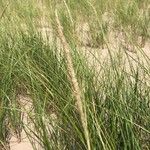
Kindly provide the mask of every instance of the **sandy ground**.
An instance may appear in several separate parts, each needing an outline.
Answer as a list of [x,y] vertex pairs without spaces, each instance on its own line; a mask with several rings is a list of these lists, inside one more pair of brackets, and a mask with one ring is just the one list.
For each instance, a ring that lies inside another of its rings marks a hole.
[[21,142],[17,142],[18,139],[17,139],[14,137],[11,138],[10,143],[10,149],[13,150],[33,150],[32,145],[31,146],[30,142],[26,136],[25,132],[22,132],[22,138]]
[[[29,139],[28,139],[26,134],[24,130],[23,130],[21,134],[21,138],[20,136],[21,139],[19,139],[14,135],[11,137],[10,142],[10,150],[33,150],[32,145],[30,143]],[[20,95],[19,94],[18,98],[22,107],[23,111],[23,121],[27,126],[28,122],[28,115],[27,117],[28,112],[32,110],[32,106],[30,102],[31,101],[29,97]]]

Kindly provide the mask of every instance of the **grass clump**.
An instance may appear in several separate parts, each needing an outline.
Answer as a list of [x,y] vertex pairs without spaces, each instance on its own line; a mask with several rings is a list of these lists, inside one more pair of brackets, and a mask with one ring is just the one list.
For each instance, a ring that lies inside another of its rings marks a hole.
[[[10,136],[14,135],[20,140],[22,131],[25,131],[34,149],[38,149],[38,144],[42,148],[48,150],[59,149],[61,150],[66,149],[70,150],[79,149],[98,150],[96,149],[113,150],[119,149],[128,150],[150,149],[150,128],[149,124],[150,120],[149,114],[150,112],[149,57],[140,46],[141,43],[136,40],[142,36],[142,47],[144,47],[149,38],[148,32],[149,14],[148,1],[127,1],[125,4],[122,0],[110,1],[87,0],[79,1],[61,1],[46,0],[40,3],[42,7],[34,0],[22,1],[10,1],[7,7],[7,3],[1,0],[3,6],[0,11],[0,49],[0,117],[0,149],[9,149]],[[77,30],[78,26],[84,27],[85,23],[88,27],[86,36],[90,43],[84,45],[79,37]],[[121,34],[126,41],[118,45],[117,40],[121,40],[110,36],[110,34]],[[46,29],[46,37],[52,36],[53,40],[50,42],[43,38],[42,33],[39,33],[39,29]],[[124,43],[134,47],[135,51],[131,53],[126,50]],[[57,19],[53,10],[57,9],[59,16]],[[106,52],[106,58],[100,53]],[[42,18],[43,18],[43,26],[40,26]],[[82,50],[86,49],[85,56]],[[50,27],[53,32],[49,33]],[[115,44],[110,40],[115,40]],[[69,62],[72,65],[68,66]],[[69,71],[70,67],[72,71]]]

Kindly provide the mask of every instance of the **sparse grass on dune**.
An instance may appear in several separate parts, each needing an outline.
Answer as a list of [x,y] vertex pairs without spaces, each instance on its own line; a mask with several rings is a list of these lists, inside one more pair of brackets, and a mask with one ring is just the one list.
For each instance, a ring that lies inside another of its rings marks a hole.
[[[35,141],[45,150],[66,149],[70,150],[79,149],[97,150],[101,149],[108,150],[146,150],[150,149],[150,85],[149,76],[150,78],[149,58],[142,48],[149,39],[150,22],[149,5],[149,0],[141,1],[137,0],[129,1],[117,0],[113,1],[103,0],[65,0],[61,1],[47,0],[38,2],[35,0],[29,0],[25,1],[19,0],[12,0],[7,2],[0,0],[0,98],[0,149],[9,149],[9,141],[12,134],[16,134],[19,140],[21,132],[24,129],[34,148],[37,149]],[[69,48],[73,65],[73,69],[79,86],[84,113],[82,117],[76,102],[75,92],[68,71],[68,67],[66,61],[66,55],[63,53],[64,45],[59,43],[58,27],[56,22],[55,9],[58,11],[58,18],[63,28],[62,31]],[[41,18],[43,18],[43,25],[48,24],[53,31],[53,39],[50,43],[46,42],[38,31],[41,26]],[[84,45],[78,34],[77,27],[87,24],[88,28],[85,35],[88,42]],[[25,110],[18,96],[29,97],[30,99],[31,110]],[[97,57],[97,55],[92,53],[92,49],[96,49],[97,53],[108,51],[106,57]],[[88,59],[82,52],[82,47],[88,47],[87,50],[90,55]],[[125,50],[127,46],[134,47],[134,54]],[[22,117],[22,113],[26,113],[29,122],[25,123]],[[87,122],[87,127],[85,127],[82,118],[84,116]],[[110,37],[112,33],[114,37]],[[86,131],[88,132],[88,137]]]

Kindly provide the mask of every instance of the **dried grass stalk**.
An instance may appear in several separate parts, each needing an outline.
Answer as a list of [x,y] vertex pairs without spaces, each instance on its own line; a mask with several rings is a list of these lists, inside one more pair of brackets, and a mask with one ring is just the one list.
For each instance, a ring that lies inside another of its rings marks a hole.
[[7,3],[7,4],[4,8],[0,16],[0,21],[2,19],[9,5],[9,3]]
[[56,9],[55,13],[56,17],[56,21],[58,30],[58,34],[60,39],[63,46],[64,54],[64,56],[66,60],[69,80],[71,83],[73,91],[73,94],[75,98],[76,102],[77,109],[80,116],[80,117],[84,131],[85,136],[87,144],[88,150],[91,150],[89,134],[87,123],[87,119],[86,114],[84,110],[84,104],[83,104],[81,91],[79,87],[79,86],[75,73],[72,60],[71,52],[69,44],[67,42],[65,37],[63,33],[63,28],[60,22],[57,11]]

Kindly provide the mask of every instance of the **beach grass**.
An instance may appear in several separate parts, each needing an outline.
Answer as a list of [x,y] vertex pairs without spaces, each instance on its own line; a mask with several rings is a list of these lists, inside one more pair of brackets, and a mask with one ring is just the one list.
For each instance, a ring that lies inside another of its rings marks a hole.
[[[21,141],[21,131],[24,130],[34,149],[38,149],[36,144],[40,145],[40,149],[51,150],[59,149],[62,150],[87,150],[148,150],[150,146],[150,69],[149,65],[150,61],[149,57],[144,50],[144,46],[148,43],[150,35],[150,4],[148,0],[141,1],[139,0],[80,0],[46,0],[42,1],[32,0],[16,0],[6,1],[0,0],[0,100],[0,149],[9,149],[10,138],[13,134]],[[48,30],[45,38],[41,32],[42,29]],[[28,102],[23,101],[20,97],[28,98]],[[69,65],[68,56],[71,60],[71,72]],[[69,57],[66,53],[65,48],[69,53]],[[29,108],[24,107],[26,102]],[[106,53],[104,58],[102,53]],[[89,58],[86,54],[90,54]],[[98,53],[100,57],[96,57]],[[55,13],[57,10],[57,17]]]

